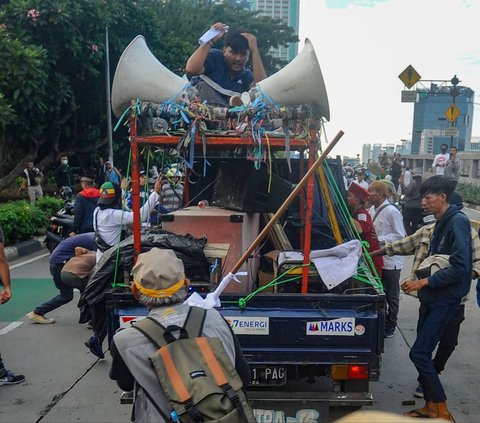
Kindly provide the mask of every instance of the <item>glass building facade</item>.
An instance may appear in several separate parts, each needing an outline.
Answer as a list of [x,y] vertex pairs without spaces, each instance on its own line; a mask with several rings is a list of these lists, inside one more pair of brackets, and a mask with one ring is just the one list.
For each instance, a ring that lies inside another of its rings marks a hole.
[[[457,146],[459,151],[469,151],[470,147],[472,131],[474,100],[474,91],[467,87],[462,86],[444,85],[439,85],[432,83],[429,89],[417,89],[417,100],[414,107],[414,113],[412,135],[412,154],[426,154],[430,153],[437,154],[441,143]],[[460,112],[454,123],[458,131],[458,136],[450,136],[445,134],[445,130],[453,125],[447,118],[445,114],[453,102]],[[421,145],[426,150],[431,151],[421,151]],[[427,137],[429,139],[428,143],[424,142]],[[430,148],[426,148],[427,144]]]

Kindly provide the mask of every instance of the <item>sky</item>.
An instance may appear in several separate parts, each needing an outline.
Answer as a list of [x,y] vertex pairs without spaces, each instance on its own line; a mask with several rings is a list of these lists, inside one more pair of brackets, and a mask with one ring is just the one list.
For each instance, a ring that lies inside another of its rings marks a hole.
[[[401,91],[405,88],[398,76],[409,64],[421,75],[421,80],[449,80],[456,74],[461,84],[475,90],[475,104],[472,136],[480,136],[480,0],[300,0],[300,50],[306,37],[312,41],[321,68],[327,91],[330,108],[330,122],[326,122],[327,141],[333,139],[340,129],[345,134],[331,153],[353,157],[360,153],[364,143],[399,144],[401,139],[411,139],[414,103],[401,103]],[[429,87],[431,83],[425,82],[423,86]]]

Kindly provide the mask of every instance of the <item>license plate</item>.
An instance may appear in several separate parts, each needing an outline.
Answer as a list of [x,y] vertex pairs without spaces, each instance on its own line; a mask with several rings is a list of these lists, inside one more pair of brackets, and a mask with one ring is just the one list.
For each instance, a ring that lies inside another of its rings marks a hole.
[[255,386],[280,386],[286,384],[286,370],[284,367],[272,366],[251,366],[251,378],[250,385]]

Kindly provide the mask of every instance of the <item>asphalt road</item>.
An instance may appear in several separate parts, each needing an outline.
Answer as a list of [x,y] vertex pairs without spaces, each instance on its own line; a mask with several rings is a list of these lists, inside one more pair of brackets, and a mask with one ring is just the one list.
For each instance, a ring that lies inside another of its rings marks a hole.
[[[107,377],[111,359],[98,360],[84,347],[83,343],[91,334],[85,325],[78,325],[77,293],[74,301],[52,312],[48,316],[57,319],[54,325],[31,324],[24,315],[36,305],[56,293],[48,271],[48,257],[45,251],[34,257],[23,258],[11,264],[13,280],[14,296],[11,302],[0,308],[0,351],[7,367],[16,372],[25,374],[27,379],[23,384],[0,387],[0,422],[111,422],[126,423],[130,421],[131,406],[119,404],[120,389]],[[402,400],[413,400],[412,391],[416,386],[416,372],[408,357],[409,349],[414,340],[418,304],[416,299],[402,295],[400,310],[399,329],[393,338],[386,339],[380,381],[372,384],[374,403],[373,409],[402,413],[424,403],[417,400],[416,405],[402,406]],[[462,326],[459,344],[441,378],[449,398],[448,404],[457,423],[470,423],[479,422],[477,381],[480,371],[478,356],[480,335],[479,321],[480,311],[475,301],[475,288],[472,283],[472,300],[467,303],[466,320]],[[347,410],[331,410],[330,422]],[[412,264],[408,259],[405,270]]]

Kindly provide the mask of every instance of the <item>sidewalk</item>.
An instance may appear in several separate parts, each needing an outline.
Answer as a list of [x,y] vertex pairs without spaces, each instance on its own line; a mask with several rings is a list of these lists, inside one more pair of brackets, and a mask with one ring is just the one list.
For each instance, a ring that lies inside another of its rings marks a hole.
[[35,253],[46,248],[44,242],[45,236],[39,236],[26,241],[21,242],[12,246],[5,247],[5,254],[8,261],[10,262],[19,258],[25,256]]

